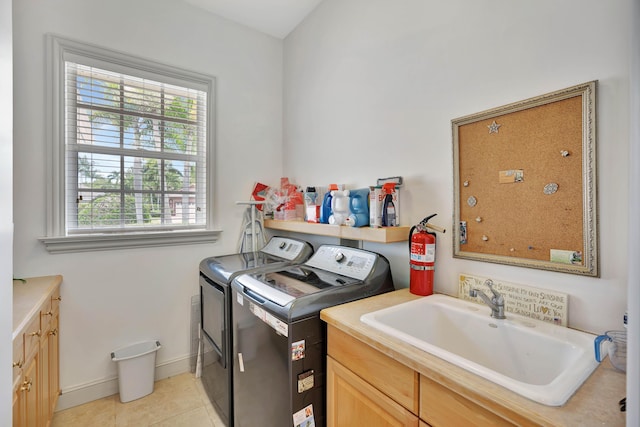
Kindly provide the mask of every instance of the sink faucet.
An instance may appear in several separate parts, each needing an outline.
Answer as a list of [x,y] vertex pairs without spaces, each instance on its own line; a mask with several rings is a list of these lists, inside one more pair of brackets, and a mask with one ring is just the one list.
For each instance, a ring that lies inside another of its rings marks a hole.
[[469,296],[474,297],[480,296],[483,301],[492,309],[491,317],[498,319],[505,319],[506,317],[504,313],[504,297],[493,288],[494,284],[491,279],[487,279],[484,284],[489,287],[493,295],[493,298],[488,297],[482,290],[473,288],[469,292]]

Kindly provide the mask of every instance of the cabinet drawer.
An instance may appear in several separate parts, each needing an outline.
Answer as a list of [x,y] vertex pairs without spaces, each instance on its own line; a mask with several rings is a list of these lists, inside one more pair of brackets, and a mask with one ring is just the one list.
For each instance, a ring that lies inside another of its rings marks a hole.
[[447,388],[421,375],[420,380],[420,418],[426,421],[433,427],[457,425],[464,425],[481,427],[485,426],[489,427],[498,426],[513,426],[513,424],[484,408],[451,391]]
[[27,360],[34,354],[38,351],[39,345],[39,339],[42,333],[41,328],[40,319],[40,315],[35,315],[28,324],[23,335],[24,337],[24,359]]
[[59,312],[60,303],[61,299],[60,291],[60,287],[59,286],[52,292],[51,297],[51,310],[54,316]]
[[14,381],[21,376],[23,366],[25,361],[24,356],[24,337],[21,335],[14,339],[13,344],[12,362],[13,368],[13,379]]
[[418,417],[356,375],[351,371],[330,357],[327,357],[327,390],[329,398],[327,402],[327,426],[332,427],[362,426],[373,427],[418,427]]
[[46,333],[49,329],[50,322],[53,314],[52,309],[52,298],[48,298],[43,304],[40,309],[40,326],[43,333]]
[[418,414],[419,374],[406,366],[394,360],[364,343],[329,325],[328,330],[328,354],[340,363],[413,413]]

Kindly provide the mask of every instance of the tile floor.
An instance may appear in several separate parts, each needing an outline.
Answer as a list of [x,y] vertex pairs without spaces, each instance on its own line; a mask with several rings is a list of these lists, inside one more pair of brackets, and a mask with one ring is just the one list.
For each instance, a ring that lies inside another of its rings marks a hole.
[[154,393],[139,399],[125,403],[121,403],[118,394],[54,413],[52,427],[123,427],[127,426],[144,427],[220,427],[224,426],[210,402],[199,379],[196,379],[192,373],[187,373],[155,382]]

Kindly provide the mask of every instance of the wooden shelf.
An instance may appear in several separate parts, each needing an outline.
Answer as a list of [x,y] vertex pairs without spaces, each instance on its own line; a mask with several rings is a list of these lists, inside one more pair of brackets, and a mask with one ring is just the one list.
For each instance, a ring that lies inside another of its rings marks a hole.
[[309,223],[302,221],[286,221],[265,219],[264,226],[270,229],[334,237],[342,239],[367,241],[381,243],[389,243],[407,241],[409,235],[410,227],[405,226],[380,228],[339,226],[335,225],[313,223]]

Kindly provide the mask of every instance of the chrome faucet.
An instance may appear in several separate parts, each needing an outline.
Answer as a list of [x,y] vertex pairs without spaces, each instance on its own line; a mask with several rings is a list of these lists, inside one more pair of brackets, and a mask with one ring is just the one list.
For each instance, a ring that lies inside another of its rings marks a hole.
[[469,292],[469,296],[474,297],[480,296],[483,301],[492,309],[491,317],[498,319],[505,319],[506,317],[504,313],[504,297],[494,289],[494,284],[491,279],[487,279],[484,284],[489,287],[493,295],[493,298],[488,297],[482,290],[473,288]]

